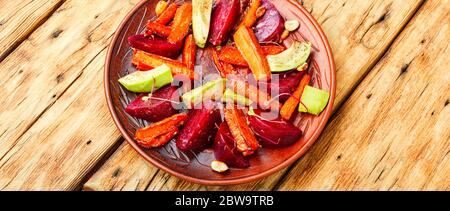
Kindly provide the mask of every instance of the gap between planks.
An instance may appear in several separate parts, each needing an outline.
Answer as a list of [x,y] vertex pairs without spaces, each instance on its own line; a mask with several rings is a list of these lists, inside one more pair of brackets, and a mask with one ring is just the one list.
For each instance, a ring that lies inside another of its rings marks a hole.
[[[383,51],[376,59],[372,64],[370,64],[368,69],[356,84],[352,88],[350,92],[343,97],[343,102],[335,108],[333,113],[330,118],[329,123],[333,120],[338,112],[342,107],[348,100],[353,93],[360,85],[365,78],[388,53],[392,46],[399,37],[400,35],[408,25],[408,24],[412,22],[417,15],[424,6],[427,0],[422,0],[419,5],[415,8],[413,13],[407,19],[404,24],[387,46]],[[292,170],[303,158],[303,157],[291,164],[286,170],[271,191],[279,190],[280,185],[282,185],[285,180],[287,176]]]

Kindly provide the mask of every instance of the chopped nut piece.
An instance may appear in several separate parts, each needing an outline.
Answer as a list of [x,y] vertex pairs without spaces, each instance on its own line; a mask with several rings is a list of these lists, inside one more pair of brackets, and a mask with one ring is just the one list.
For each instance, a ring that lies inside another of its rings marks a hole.
[[266,12],[266,8],[262,6],[258,8],[256,12],[256,17],[259,18],[263,16]]
[[291,33],[287,30],[285,30],[282,34],[280,40],[280,42],[283,42],[290,34]]
[[286,30],[290,31],[291,32],[296,31],[299,27],[300,24],[299,23],[297,20],[290,20],[285,22],[285,26]]
[[156,15],[159,16],[165,11],[168,6],[168,3],[166,1],[162,1],[162,0],[158,2],[156,6],[155,11]]
[[309,66],[308,63],[306,63],[302,65],[297,68],[298,71],[303,72],[301,71],[306,71],[307,70]]
[[229,170],[229,167],[224,163],[220,161],[219,161],[216,160],[211,163],[211,168],[215,171],[221,173],[225,172]]

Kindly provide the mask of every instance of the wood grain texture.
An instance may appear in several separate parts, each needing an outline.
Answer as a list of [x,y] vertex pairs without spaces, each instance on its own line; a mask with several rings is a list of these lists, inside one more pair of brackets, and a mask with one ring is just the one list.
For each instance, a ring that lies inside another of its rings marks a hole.
[[[307,9],[318,19],[327,35],[334,52],[337,67],[338,93],[335,107],[339,106],[369,70],[379,59],[420,5],[422,1],[356,1],[344,0],[334,1],[330,0],[324,1],[302,1]],[[272,190],[286,171],[286,169],[264,180],[243,185],[222,187],[206,187],[182,181],[161,171],[156,171],[151,165],[144,162],[130,147],[122,146],[102,168],[85,184],[84,188],[88,190],[121,190],[121,187],[132,187],[139,181],[139,186],[135,186],[137,190]],[[114,172],[128,172],[120,174]],[[138,162],[132,164],[128,161]],[[141,177],[136,178],[137,174]]]
[[0,64],[0,77],[4,79],[0,83],[0,96],[6,96],[0,99],[0,176],[0,190],[66,190],[76,188],[86,175],[118,140],[120,136],[112,122],[104,99],[102,81],[104,59],[106,54],[106,48],[114,32],[127,13],[138,1],[102,0],[75,0],[65,2],[51,17]]
[[450,54],[450,5],[448,0],[444,1],[428,1],[398,38],[388,53],[376,66],[358,87],[329,125],[322,137],[313,148],[287,175],[280,187],[281,190],[450,190],[450,71],[450,58],[446,55]]
[[32,32],[48,17],[52,14],[55,9],[59,7],[64,0],[22,0],[20,1],[0,1],[0,61],[1,61]]

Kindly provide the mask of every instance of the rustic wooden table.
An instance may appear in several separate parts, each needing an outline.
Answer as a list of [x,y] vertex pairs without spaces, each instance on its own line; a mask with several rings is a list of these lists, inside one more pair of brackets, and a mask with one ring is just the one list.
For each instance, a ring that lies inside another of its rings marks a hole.
[[14,1],[0,0],[0,190],[267,190],[450,190],[450,43],[450,0],[301,0],[303,4],[321,24],[333,48],[337,69],[337,98],[334,115],[322,136],[305,156],[289,168],[258,182],[236,186],[220,187],[207,187],[185,182],[171,176],[147,163],[123,141],[109,114],[103,92],[103,68],[107,46],[120,22],[139,0],[30,0]]

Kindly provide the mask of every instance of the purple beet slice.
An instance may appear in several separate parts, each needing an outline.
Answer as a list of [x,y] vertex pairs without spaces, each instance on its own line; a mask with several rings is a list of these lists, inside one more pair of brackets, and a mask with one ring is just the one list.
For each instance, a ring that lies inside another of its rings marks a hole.
[[[279,117],[273,120],[267,120],[260,116],[250,115],[248,117],[249,124],[252,129],[259,140],[261,145],[266,148],[270,148],[273,149],[286,147],[291,145],[300,140],[302,135],[302,131],[297,127],[291,123],[283,120]],[[261,115],[261,111],[257,110],[254,112],[258,115]]]
[[300,72],[295,70],[295,71],[290,72],[286,73],[278,74],[279,78],[279,82],[277,83],[272,83],[267,87],[270,87],[269,90],[276,89],[278,89],[279,98],[277,99],[282,103],[283,103],[289,99],[289,98],[294,92],[298,86],[304,74],[304,72]]
[[266,0],[262,0],[262,6],[266,8],[265,14],[257,21],[255,28],[255,34],[257,38],[261,42],[278,42],[284,30],[284,25],[285,21],[276,8],[273,4]]
[[239,17],[239,13],[241,8],[240,0],[219,0],[215,5],[213,9],[212,15],[211,28],[209,42],[215,46],[220,45],[227,41],[230,35],[230,33]]
[[[153,122],[158,122],[164,119],[174,115],[178,112],[177,111],[171,101],[179,102],[179,94],[176,87],[172,86],[167,86],[161,89],[160,89],[152,94],[151,98],[148,98],[149,94],[141,94],[138,98],[128,105],[125,111],[130,115],[137,118],[142,119]],[[143,100],[147,98],[147,100]]]
[[217,107],[213,102],[206,102],[201,109],[195,109],[190,111],[189,114],[188,120],[187,120],[176,141],[176,144],[179,149],[183,151],[195,150],[199,150],[211,144],[213,141],[217,127],[221,122],[221,118],[220,111]]
[[224,121],[220,126],[219,130],[216,136],[213,148],[216,160],[226,163],[228,166],[236,168],[249,168],[250,164],[247,158],[243,156],[242,152],[237,149],[236,142],[233,137],[230,131],[228,124]]
[[178,57],[180,53],[183,46],[183,41],[173,44],[169,42],[165,39],[157,37],[147,37],[144,35],[139,34],[141,35],[135,35],[128,37],[128,41],[131,47],[136,49],[166,57],[173,58],[174,58]]

